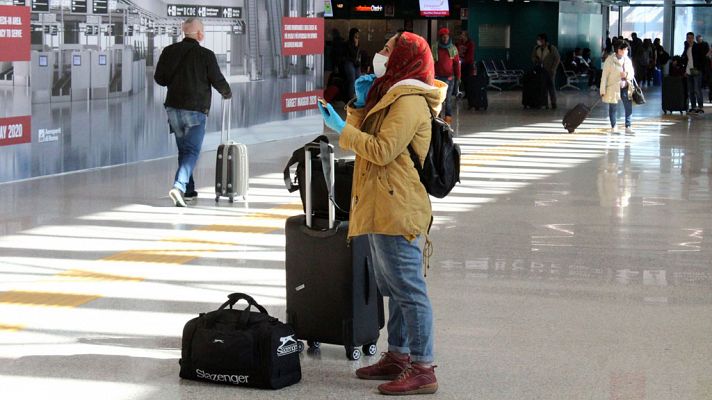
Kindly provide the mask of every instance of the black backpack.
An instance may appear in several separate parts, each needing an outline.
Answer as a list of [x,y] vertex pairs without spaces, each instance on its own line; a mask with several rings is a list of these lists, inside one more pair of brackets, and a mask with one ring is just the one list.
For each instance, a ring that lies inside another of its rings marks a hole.
[[408,147],[412,161],[428,194],[438,198],[443,198],[448,195],[456,183],[460,182],[460,163],[461,151],[459,146],[453,140],[453,130],[446,122],[439,118],[432,117],[431,126],[431,139],[430,146],[423,165],[421,166],[419,159],[410,143]]

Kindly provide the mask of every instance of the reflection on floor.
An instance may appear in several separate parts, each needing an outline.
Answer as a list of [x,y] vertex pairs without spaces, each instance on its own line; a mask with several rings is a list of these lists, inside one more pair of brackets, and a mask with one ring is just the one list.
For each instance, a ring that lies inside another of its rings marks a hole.
[[[132,96],[90,101],[31,104],[28,88],[0,88],[0,103],[3,107],[0,117],[32,114],[32,143],[0,148],[0,183],[49,175],[137,162],[171,156],[176,152],[174,138],[168,134],[167,118],[163,105],[166,89],[150,83],[147,88]],[[314,110],[283,114],[280,106],[282,93],[313,90],[313,84],[303,76],[295,76],[287,79],[267,79],[255,82],[233,83],[232,126],[230,138],[246,144],[266,142],[321,132],[324,123]],[[220,95],[213,91],[212,107],[206,127],[205,151],[215,150],[220,142],[222,107]],[[40,142],[40,131],[58,132],[58,141]]]
[[[712,249],[710,245],[712,190],[712,117],[660,116],[659,93],[648,93],[648,105],[634,108],[634,135],[606,135],[606,111],[600,106],[574,135],[564,134],[559,121],[565,110],[580,101],[592,102],[596,94],[562,93],[558,111],[521,111],[517,92],[490,95],[491,109],[485,113],[458,111],[455,125],[463,152],[462,182],[446,199],[433,201],[436,219],[431,237],[436,245],[428,280],[436,318],[436,348],[440,389],[436,399],[712,399]],[[216,308],[230,292],[243,291],[252,294],[276,316],[284,318],[284,218],[301,212],[299,198],[285,191],[280,171],[292,151],[307,140],[301,138],[251,146],[251,189],[248,203],[214,203],[212,191],[214,153],[204,153],[196,175],[201,197],[188,209],[171,208],[167,195],[176,161],[169,159],[5,185],[0,193],[0,360],[0,387],[13,398],[164,399],[189,398],[232,399],[236,396],[253,399],[377,398],[374,382],[356,380],[352,371],[375,360],[347,361],[340,347],[324,345],[319,353],[302,354],[303,382],[279,392],[267,392],[181,381],[177,378],[181,326],[198,313]],[[385,330],[379,348],[386,349]]]

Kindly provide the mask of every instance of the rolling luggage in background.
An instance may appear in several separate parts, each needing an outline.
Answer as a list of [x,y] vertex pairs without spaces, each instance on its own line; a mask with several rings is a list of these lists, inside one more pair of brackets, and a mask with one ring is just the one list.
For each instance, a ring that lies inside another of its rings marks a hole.
[[312,215],[312,196],[311,192],[312,176],[312,151],[319,151],[321,157],[327,157],[327,166],[325,176],[331,194],[333,190],[334,168],[333,146],[323,143],[305,145],[306,175],[306,214],[288,218],[285,226],[286,248],[286,311],[288,323],[294,327],[298,339],[307,340],[310,347],[317,348],[321,342],[345,346],[347,357],[352,360],[360,359],[362,351],[370,356],[377,353],[376,345],[380,330],[384,325],[383,300],[377,289],[367,236],[359,236],[347,242],[348,222],[335,221],[335,207],[330,203],[328,219],[321,219]]
[[215,191],[216,193],[216,202],[222,197],[228,197],[230,202],[233,202],[235,197],[241,197],[246,200],[249,184],[249,163],[247,149],[245,145],[230,140],[232,100],[228,99],[222,101],[222,114],[221,143],[217,150]]
[[661,69],[656,67],[653,71],[653,85],[655,86],[659,86],[662,84],[663,74]]
[[467,88],[466,88],[468,104],[468,109],[474,108],[478,110],[482,109],[487,111],[488,105],[488,100],[487,87],[489,83],[489,79],[483,71],[477,75],[468,77],[466,82]]
[[536,109],[544,107],[548,108],[548,93],[546,85],[545,71],[542,68],[538,67],[533,69],[522,77],[522,104],[526,110],[526,108],[534,108]]
[[676,76],[668,76],[663,78],[662,85],[662,109],[665,113],[669,112],[672,113],[676,111],[682,113],[688,110],[688,100],[686,84],[686,80],[684,77]]
[[591,110],[599,104],[601,100],[599,99],[593,106],[589,107],[583,103],[579,103],[572,109],[567,112],[563,118],[562,123],[564,127],[569,133],[573,133],[589,115]]

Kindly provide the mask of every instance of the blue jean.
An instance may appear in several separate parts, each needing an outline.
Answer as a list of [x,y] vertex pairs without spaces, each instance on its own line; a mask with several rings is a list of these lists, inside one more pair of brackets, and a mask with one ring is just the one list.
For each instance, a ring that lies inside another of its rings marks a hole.
[[[624,106],[625,114],[625,127],[631,127],[632,105],[632,100],[628,96],[628,87],[621,89],[620,95]],[[613,104],[609,104],[609,115],[611,126],[615,128],[617,117],[618,107],[618,103]]]
[[178,151],[178,168],[175,175],[174,187],[180,190],[184,193],[190,193],[194,191],[193,171],[198,160],[200,154],[205,133],[207,115],[201,112],[166,107],[169,122],[171,129],[175,134]]
[[447,94],[446,98],[443,103],[443,110],[445,116],[452,116],[452,93],[454,81],[454,78],[452,77],[437,76],[436,79],[441,81],[447,83],[448,88],[447,89]]
[[376,234],[368,234],[369,242],[374,262],[375,278],[381,294],[389,298],[388,340],[389,351],[410,354],[412,362],[429,363],[434,361],[433,346],[433,315],[432,308],[428,295],[423,270],[423,255],[420,246],[420,238],[410,242],[402,236],[396,236]]
[[703,109],[702,84],[702,74],[695,75],[697,76],[688,75],[687,80],[689,91],[689,97],[692,109]]

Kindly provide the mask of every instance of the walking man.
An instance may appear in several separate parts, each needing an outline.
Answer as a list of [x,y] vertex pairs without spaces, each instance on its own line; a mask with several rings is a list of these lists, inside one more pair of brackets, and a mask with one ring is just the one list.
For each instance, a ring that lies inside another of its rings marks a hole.
[[545,33],[542,33],[537,36],[537,44],[532,53],[532,60],[535,66],[541,66],[545,72],[544,76],[549,94],[551,106],[552,109],[557,109],[557,103],[555,83],[557,69],[560,62],[560,55],[557,48],[549,43]]
[[452,42],[448,28],[444,27],[439,29],[438,34],[438,42],[432,50],[435,63],[435,78],[447,84],[448,88],[447,97],[444,102],[443,107],[445,116],[444,119],[448,124],[452,124],[452,92],[458,92],[458,82],[461,78],[460,59],[457,48]]
[[169,196],[176,207],[186,207],[186,201],[197,197],[193,176],[193,171],[199,157],[205,132],[206,120],[211,104],[211,88],[215,88],[226,100],[232,97],[231,88],[220,71],[214,52],[200,45],[205,36],[203,22],[197,18],[189,18],[181,25],[184,36],[182,41],[169,46],[164,49],[159,59],[154,76],[155,82],[168,88],[164,105],[167,113],[171,132],[175,134],[178,151],[178,168],[176,172],[173,187],[169,192]]

